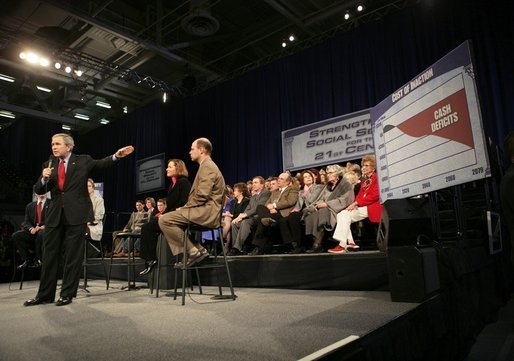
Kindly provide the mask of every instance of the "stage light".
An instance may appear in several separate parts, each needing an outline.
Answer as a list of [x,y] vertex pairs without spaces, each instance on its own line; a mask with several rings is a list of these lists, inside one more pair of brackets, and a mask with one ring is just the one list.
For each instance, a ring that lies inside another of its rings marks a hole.
[[289,41],[291,42],[295,41],[295,36],[291,34],[289,37]]
[[357,11],[360,12],[362,12],[364,9],[363,5],[358,5],[357,7]]
[[72,69],[70,66],[66,66],[65,68],[65,72],[67,73],[71,73]]
[[56,61],[54,65],[55,69],[59,70],[60,68],[61,70],[61,63],[57,62]]
[[63,131],[64,130],[72,131],[71,130],[71,126],[64,124],[62,126]]
[[41,91],[49,93],[53,91],[52,90],[48,88],[40,86],[36,86],[37,89]]
[[101,101],[96,101],[96,106],[102,107],[104,108],[111,109],[111,105],[109,103]]
[[24,52],[20,52],[19,56],[22,60],[26,60],[27,56],[28,55]]
[[86,115],[79,113],[75,113],[74,117],[78,119],[84,120],[88,120],[90,119],[88,115]]
[[126,114],[128,113],[128,106],[125,105],[123,108],[123,113]]
[[31,64],[37,64],[39,61],[39,56],[36,54],[32,52],[28,52],[26,57],[26,61],[30,63]]
[[284,49],[287,45],[288,44],[284,41],[285,42],[281,42],[283,43],[281,44]]
[[166,103],[168,99],[168,97],[167,92],[163,92],[162,99],[163,103]]
[[344,16],[344,19],[347,20],[350,18],[350,13],[347,11]]
[[0,116],[3,117],[13,119],[15,118],[15,116],[12,112],[4,110],[0,110]]
[[40,58],[39,60],[39,64],[44,67],[48,67],[50,63],[49,60],[50,59],[44,58]]
[[83,72],[80,70],[78,69],[73,72],[79,77],[83,75]]
[[110,122],[110,121],[104,118],[100,120],[100,123],[104,125],[109,124]]
[[0,80],[2,80],[7,82],[11,82],[11,83],[15,81],[15,78],[12,77],[4,74],[0,74]]

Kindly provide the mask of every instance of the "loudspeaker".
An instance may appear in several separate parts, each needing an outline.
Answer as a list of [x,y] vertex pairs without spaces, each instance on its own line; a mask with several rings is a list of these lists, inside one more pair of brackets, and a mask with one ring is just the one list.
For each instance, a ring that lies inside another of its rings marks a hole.
[[435,249],[431,247],[419,248],[414,246],[390,247],[387,252],[387,261],[389,277],[389,283],[391,298],[392,302],[421,302],[428,296],[440,288],[437,254]]
[[399,246],[416,245],[418,236],[423,235],[425,240],[433,239],[430,204],[426,196],[421,198],[414,198],[394,200],[389,200],[385,202],[377,235],[377,245],[380,250],[384,251],[392,246]]

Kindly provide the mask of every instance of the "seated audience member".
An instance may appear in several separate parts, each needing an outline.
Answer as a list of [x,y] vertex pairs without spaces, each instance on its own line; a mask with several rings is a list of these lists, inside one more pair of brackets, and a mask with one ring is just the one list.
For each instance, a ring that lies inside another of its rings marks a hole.
[[277,189],[278,189],[277,178],[277,177],[272,176],[268,178],[269,181],[269,185],[268,189],[271,193],[272,192]]
[[91,239],[91,240],[101,242],[103,233],[103,220],[105,213],[104,199],[97,193],[95,193],[95,187],[93,179],[89,178],[87,182],[88,190],[91,201],[93,206],[93,210],[94,218],[93,222],[87,222],[87,233]]
[[252,180],[248,180],[246,183],[247,190],[249,195],[250,195],[250,196],[254,194],[252,194],[253,184]]
[[354,199],[353,189],[351,185],[343,179],[343,168],[336,164],[326,167],[327,182],[316,200],[309,206],[304,209],[304,220],[306,228],[306,235],[313,235],[313,245],[311,249],[307,250],[307,253],[319,253],[323,252],[321,243],[326,230],[331,231],[336,224],[336,217],[337,213],[346,208]]
[[[160,216],[165,212],[167,204],[166,199],[167,198],[162,198],[157,201],[157,212],[155,215],[155,217],[159,217]],[[143,227],[147,224],[143,225],[142,230],[143,232]]]
[[[21,259],[21,263],[18,267],[19,270],[28,267],[41,267],[43,239],[44,235],[45,211],[46,195],[37,195],[37,200],[26,205],[24,220],[22,224],[22,229],[13,233],[12,236],[12,240],[19,253]],[[32,250],[33,255],[30,254]]]
[[233,202],[230,203],[230,208],[223,213],[223,237],[226,241],[227,249],[231,248],[230,247],[231,239],[231,232],[232,220],[237,217],[238,217],[240,213],[244,212],[250,201],[250,197],[247,191],[246,185],[243,183],[236,183],[233,188],[233,193],[234,197]]
[[235,256],[244,254],[243,251],[243,247],[246,240],[257,225],[258,220],[257,209],[257,205],[264,205],[270,196],[270,192],[264,186],[265,182],[262,176],[255,176],[252,181],[252,194],[248,205],[245,210],[232,220],[231,234],[232,240],[232,247],[229,253],[230,256]]
[[[228,233],[230,230],[230,223],[232,220],[229,215],[227,220],[226,214],[228,214],[231,207],[234,201],[234,192],[233,188],[229,185],[225,185],[224,198],[224,203],[222,219],[223,230],[224,230],[222,235],[224,242],[227,237],[226,231],[225,233],[225,228],[228,222]],[[209,231],[204,231],[201,235],[201,241],[212,242],[213,232]],[[214,242],[218,237],[218,230],[214,230],[214,238],[215,236]],[[214,247],[210,250],[214,251]]]
[[298,198],[298,189],[292,185],[292,177],[289,173],[285,172],[280,174],[276,181],[277,189],[273,190],[268,200],[265,205],[259,205],[257,208],[258,217],[260,221],[257,225],[253,242],[254,247],[250,255],[256,255],[263,254],[271,248],[270,239],[270,227],[275,225],[282,219],[288,216],[296,203]]
[[145,200],[145,205],[150,217],[154,217],[157,212],[155,199],[152,197],[147,197]]
[[363,177],[358,195],[352,203],[348,207],[337,214],[337,225],[334,232],[333,239],[339,241],[339,245],[329,250],[330,253],[343,253],[346,251],[358,250],[359,246],[355,244],[350,227],[351,223],[367,218],[372,222],[379,223],[382,212],[382,206],[379,201],[379,191],[376,172],[375,173],[376,163],[374,155],[369,155],[362,158],[362,167]]
[[[128,222],[121,232],[141,233],[141,229],[142,225],[146,223],[149,219],[149,215],[144,208],[144,204],[142,200],[136,200],[136,211],[132,213]],[[113,232],[113,237],[115,257],[121,257],[128,256],[128,250],[130,242],[133,242],[133,249],[134,255],[139,255],[140,251],[140,238],[138,237],[133,240],[130,236],[121,241],[117,236],[120,231]]]
[[319,184],[324,185],[327,183],[326,169],[325,168],[321,168],[319,171]]
[[[188,179],[188,171],[184,162],[178,159],[170,159],[166,171],[166,175],[171,178],[171,184],[168,190],[166,201],[166,207],[164,211],[159,208],[159,213],[164,214],[168,212],[173,211],[182,206],[187,202],[188,196],[191,189],[191,184]],[[144,270],[139,273],[142,275],[148,274],[154,268],[157,263],[156,246],[157,248],[158,238],[161,232],[158,221],[158,217],[155,217],[141,227],[141,257],[145,260],[146,266]]]
[[357,173],[353,171],[346,171],[348,172],[344,173],[344,179],[349,182],[354,190],[354,194],[357,195],[359,187],[360,179]]
[[309,170],[307,170],[302,173],[303,187],[299,192],[298,199],[296,204],[287,217],[285,217],[278,222],[282,239],[285,244],[290,244],[292,249],[292,253],[301,253],[305,251],[305,247],[303,243],[304,233],[302,228],[303,213],[303,209],[311,205],[317,198],[324,186],[314,183],[317,176]]

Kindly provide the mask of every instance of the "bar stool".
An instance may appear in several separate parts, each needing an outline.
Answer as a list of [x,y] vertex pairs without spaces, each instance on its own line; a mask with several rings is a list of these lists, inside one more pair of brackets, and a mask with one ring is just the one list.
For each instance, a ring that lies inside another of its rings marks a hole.
[[[135,274],[136,259],[133,250],[135,238],[141,237],[141,234],[136,232],[121,232],[116,235],[123,239],[128,239],[128,252],[126,261],[127,271],[127,280],[128,284],[127,286],[129,290],[136,288],[135,283]],[[107,289],[109,289],[112,267],[115,266],[124,266],[124,264],[116,263],[118,264],[113,264],[113,254],[111,254],[110,259],[109,269],[107,279]]]
[[[151,280],[149,280],[150,294],[153,294],[154,284],[156,292],[155,297],[158,298],[161,285],[161,275],[163,267],[167,271],[168,266],[173,266],[173,264],[168,263],[167,251],[163,253],[163,249],[167,250],[168,246],[165,238],[162,232],[158,237],[158,242],[156,247],[157,264],[154,268],[151,273]],[[198,280],[199,286],[199,293],[202,294],[203,293],[201,285],[199,279],[199,273],[196,269],[196,275]],[[188,281],[190,285],[190,289],[193,290],[193,285],[191,281],[191,275],[189,270],[188,275]],[[174,269],[174,273],[175,285],[176,283],[177,271],[172,267]],[[176,263],[179,259],[178,256],[174,257]]]
[[[223,242],[222,217],[223,211],[223,207],[221,207],[219,220],[219,224],[215,227],[206,227],[191,223],[188,224],[184,232],[183,243],[184,250],[183,255],[183,261],[181,267],[176,268],[175,278],[174,301],[177,297],[177,279],[178,271],[182,271],[182,305],[185,305],[185,291],[187,287],[187,271],[194,269],[197,273],[199,269],[206,269],[215,268],[218,280],[220,280],[218,270],[224,269],[226,273],[231,295],[223,295],[221,281],[218,286],[219,290],[219,294],[213,297],[213,299],[221,300],[230,299],[235,300],[237,296],[235,295],[233,287],[225,248]],[[192,232],[207,232],[210,231],[212,236],[214,253],[213,262],[206,264],[202,264],[187,266],[187,241]],[[222,263],[218,263],[218,254],[216,246],[216,241],[219,241],[220,247],[222,251]],[[218,234],[216,238],[215,233],[216,229]]]

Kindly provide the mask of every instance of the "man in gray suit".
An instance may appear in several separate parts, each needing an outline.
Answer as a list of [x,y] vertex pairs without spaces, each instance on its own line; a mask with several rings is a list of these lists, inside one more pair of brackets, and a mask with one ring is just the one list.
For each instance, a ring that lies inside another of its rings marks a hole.
[[258,222],[257,207],[266,203],[270,196],[270,191],[264,188],[265,182],[264,178],[260,176],[257,176],[252,179],[252,192],[253,194],[247,207],[244,212],[239,214],[232,222],[232,248],[228,255],[231,256],[243,255],[243,247],[244,243],[253,230],[257,226]]

